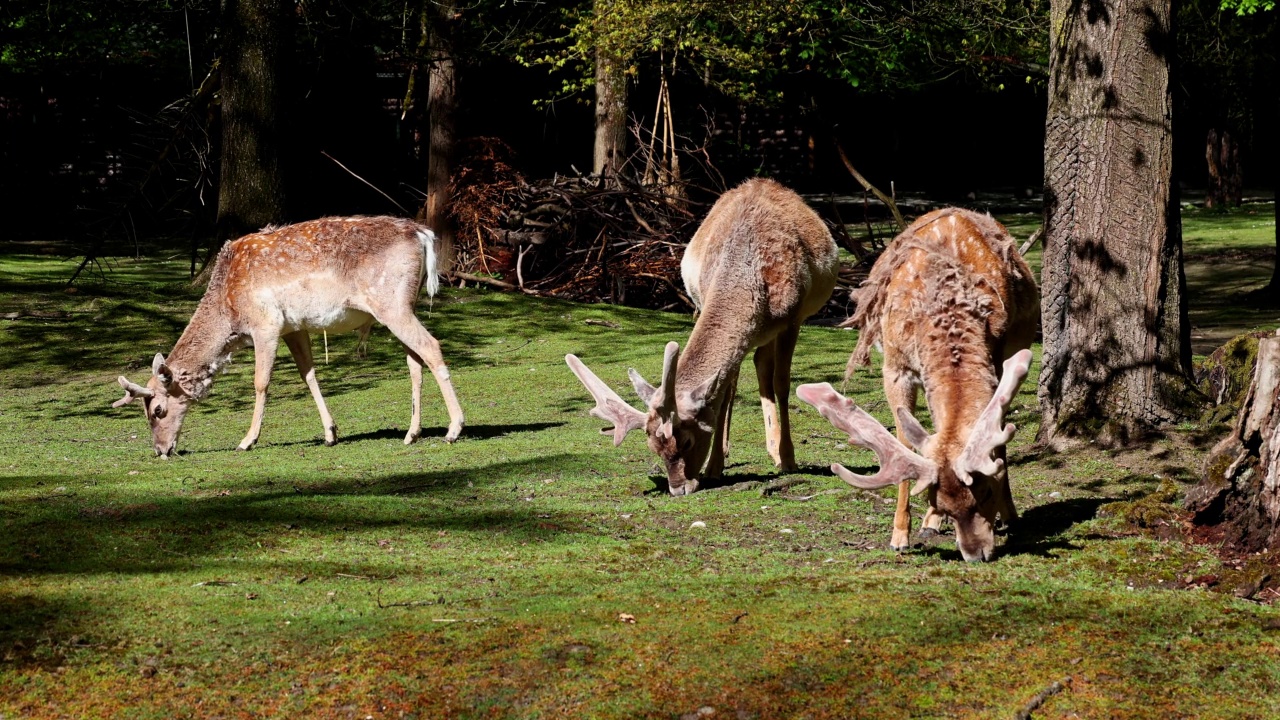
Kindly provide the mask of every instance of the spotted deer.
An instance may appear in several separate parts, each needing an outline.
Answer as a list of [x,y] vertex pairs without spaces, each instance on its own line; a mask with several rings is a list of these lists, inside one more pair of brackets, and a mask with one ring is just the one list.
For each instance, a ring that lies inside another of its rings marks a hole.
[[[881,470],[870,477],[852,473],[837,463],[832,471],[855,487],[874,489],[898,483],[898,501],[890,547],[901,550],[908,546],[911,526],[908,496],[928,490],[928,506],[922,534],[937,534],[944,516],[952,518],[960,551],[968,562],[992,559],[997,515],[1010,524],[1016,517],[1005,465],[1005,448],[1016,429],[1004,423],[1004,416],[1031,363],[1030,349],[1039,318],[1038,290],[1031,272],[1004,227],[989,216],[951,207],[921,216],[889,245],[856,295],[857,310],[848,323],[860,327],[860,336],[846,372],[847,378],[856,366],[868,364],[873,343],[883,350],[883,381],[886,398],[897,424],[897,437],[827,383],[799,386],[796,395],[819,410],[836,428],[849,434],[850,442],[875,451]],[[924,389],[934,431],[930,435],[913,415],[918,387]]]
[[683,352],[675,341],[666,345],[660,386],[654,388],[633,369],[628,372],[633,386],[648,411],[634,409],[571,353],[565,361],[597,402],[589,414],[614,424],[601,432],[612,435],[617,447],[631,430],[644,429],[650,447],[665,463],[670,494],[678,496],[696,491],[700,479],[721,476],[729,448],[729,430],[740,365],[753,348],[769,455],[782,471],[796,470],[787,406],[792,358],[802,322],[823,307],[833,291],[838,270],[837,249],[824,223],[799,196],[774,181],[755,179],[728,192],[717,201],[687,247],[680,266],[685,286],[699,315]]
[[191,404],[207,396],[215,375],[235,351],[252,343],[255,359],[255,403],[251,427],[237,448],[248,451],[259,439],[266,399],[279,340],[284,339],[315,401],[323,423],[325,445],[334,445],[338,432],[316,381],[309,332],[358,330],[365,336],[375,320],[387,326],[406,349],[412,388],[412,417],[404,443],[411,443],[420,436],[422,365],[428,365],[443,395],[451,420],[444,440],[452,443],[459,435],[465,421],[438,343],[416,317],[413,309],[424,280],[429,297],[438,291],[437,258],[433,231],[411,221],[389,217],[324,218],[261,231],[228,243],[218,254],[205,295],[168,358],[158,353],[152,362],[152,375],[144,387],[123,377],[117,378],[126,395],[112,406],[119,407],[142,399],[156,454],[166,459],[174,452],[184,417]]

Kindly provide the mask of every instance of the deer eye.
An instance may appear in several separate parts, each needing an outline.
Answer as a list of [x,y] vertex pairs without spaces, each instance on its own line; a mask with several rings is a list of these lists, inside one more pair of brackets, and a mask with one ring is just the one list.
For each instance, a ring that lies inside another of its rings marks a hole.
[[153,409],[152,414],[154,419],[161,419],[165,416],[166,412],[166,407],[162,404],[156,404]]

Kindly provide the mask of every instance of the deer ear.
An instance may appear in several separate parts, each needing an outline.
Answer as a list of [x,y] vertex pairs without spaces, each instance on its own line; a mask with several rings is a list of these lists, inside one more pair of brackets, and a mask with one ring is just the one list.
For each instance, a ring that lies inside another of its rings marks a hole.
[[635,391],[642,401],[647,406],[657,392],[657,388],[648,383],[635,369],[629,369],[628,374]]
[[173,373],[167,365],[165,357],[161,353],[157,353],[154,357],[152,366],[153,374],[160,379],[166,386],[173,382]]

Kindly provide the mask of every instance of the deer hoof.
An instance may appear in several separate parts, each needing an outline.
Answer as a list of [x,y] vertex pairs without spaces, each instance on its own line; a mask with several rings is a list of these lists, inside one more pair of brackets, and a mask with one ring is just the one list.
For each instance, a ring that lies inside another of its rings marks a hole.
[[420,435],[420,431],[417,432],[411,431],[405,436],[404,441],[403,441],[405,445],[411,445],[418,439]]
[[901,531],[894,529],[889,546],[891,550],[901,552],[910,549],[909,531]]
[[922,540],[928,540],[938,536],[940,534],[938,530],[933,528],[925,527],[920,530],[917,536],[917,539]]
[[462,425],[461,424],[450,427],[444,439],[448,443],[454,443],[459,437],[462,430]]
[[335,424],[326,429],[324,444],[331,447],[337,444],[338,437],[337,428]]
[[252,449],[255,443],[249,443],[243,442],[236,447],[237,451],[247,451]]

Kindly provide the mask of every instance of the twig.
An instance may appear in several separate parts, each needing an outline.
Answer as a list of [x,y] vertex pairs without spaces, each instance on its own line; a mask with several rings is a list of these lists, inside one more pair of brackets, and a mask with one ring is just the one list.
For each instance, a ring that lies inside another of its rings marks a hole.
[[1048,698],[1061,692],[1069,687],[1072,682],[1072,676],[1066,676],[1061,679],[1054,682],[1035,696],[1020,710],[1014,716],[1015,720],[1030,720],[1034,711],[1038,709]]
[[371,183],[348,168],[342,163],[334,158],[323,150],[319,153],[332,161],[344,170],[383,196],[407,215],[413,215],[413,213],[402,206],[389,195]]

